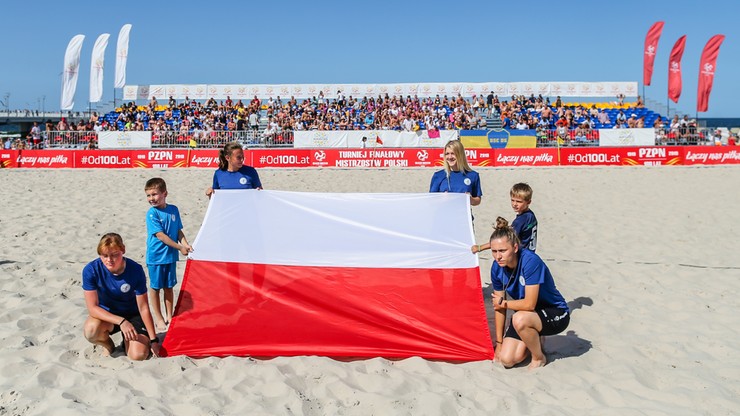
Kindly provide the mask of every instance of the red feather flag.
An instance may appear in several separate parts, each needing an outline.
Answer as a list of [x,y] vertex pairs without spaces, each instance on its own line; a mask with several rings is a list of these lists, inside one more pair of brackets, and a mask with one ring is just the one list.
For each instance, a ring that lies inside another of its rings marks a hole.
[[700,62],[697,101],[697,112],[706,112],[708,109],[709,96],[711,92],[714,76],[716,69],[716,62],[718,55],[720,46],[725,38],[725,35],[715,35],[708,41],[703,50]]
[[662,32],[664,24],[664,22],[660,21],[652,25],[646,37],[645,43],[643,73],[643,84],[647,86],[651,85],[651,81],[653,70],[655,57],[657,50],[658,42]]
[[681,61],[684,50],[686,39],[686,34],[678,39],[673,48],[670,55],[669,62],[668,85],[668,97],[677,104],[682,91]]

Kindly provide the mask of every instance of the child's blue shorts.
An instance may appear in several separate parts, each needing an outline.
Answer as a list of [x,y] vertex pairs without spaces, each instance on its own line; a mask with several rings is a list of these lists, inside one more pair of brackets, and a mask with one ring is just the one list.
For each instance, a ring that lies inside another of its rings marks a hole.
[[172,263],[168,264],[152,265],[147,265],[150,281],[150,287],[155,290],[159,290],[165,288],[172,288],[177,284],[176,269],[176,263]]

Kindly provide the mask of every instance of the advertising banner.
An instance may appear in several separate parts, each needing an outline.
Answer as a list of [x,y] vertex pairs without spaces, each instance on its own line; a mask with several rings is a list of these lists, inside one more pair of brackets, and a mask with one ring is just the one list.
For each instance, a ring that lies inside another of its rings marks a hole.
[[[187,154],[189,155],[188,162],[188,167],[205,168],[218,168],[219,162],[219,149],[204,149],[202,150],[192,150]],[[249,160],[248,155],[252,151],[245,151],[245,160]]]
[[429,167],[434,166],[434,154],[441,154],[440,149],[349,149],[345,150],[331,149],[320,149],[311,151],[311,166],[316,167],[364,168],[416,167]]
[[556,148],[541,148],[537,149],[507,149],[504,151],[497,151],[493,160],[493,166],[500,167],[527,166],[554,166],[558,165],[558,152]]
[[704,165],[735,164],[740,164],[740,147],[734,146],[687,146],[683,148],[684,152],[683,161],[683,165],[695,165],[699,164]]
[[[563,166],[605,166],[628,165],[650,166],[673,165],[699,165],[740,164],[740,149],[736,146],[633,146],[629,147],[577,147],[513,149],[465,148],[468,163],[474,167]],[[219,149],[85,150],[55,149],[35,150],[0,150],[0,168],[177,168],[188,167],[217,169]],[[332,168],[395,168],[424,167],[439,168],[443,166],[443,148],[429,148],[322,149],[245,149],[245,164],[260,168],[302,168],[309,167]]]
[[252,166],[258,168],[302,168],[311,166],[312,151],[307,149],[277,149],[273,150],[250,150]]
[[23,150],[18,152],[17,163],[17,167],[24,168],[71,168],[75,167],[74,162],[74,150]]
[[131,150],[132,166],[136,168],[175,168],[188,167],[188,149],[158,149],[156,150]]
[[492,148],[536,148],[536,130],[491,130],[487,135],[489,143]]
[[125,150],[94,150],[92,151],[78,151],[74,152],[74,167],[79,168],[131,168],[132,167],[131,151]]
[[0,150],[0,168],[17,168],[18,164],[19,150],[11,150],[7,149],[5,150]]
[[367,149],[390,148],[420,148],[443,147],[448,141],[458,139],[458,130],[435,130],[431,138],[428,130],[421,130],[414,132],[407,132],[388,130],[363,130],[357,131],[350,130],[346,131],[295,131],[294,136],[294,144],[295,148],[361,148]]
[[706,112],[708,109],[708,103],[713,84],[714,77],[716,69],[716,61],[718,57],[719,49],[725,38],[725,35],[715,35],[708,41],[703,50],[700,61],[699,76],[697,99],[697,112]]
[[294,131],[294,148],[348,148],[348,140],[346,132],[336,132],[326,131],[313,130],[309,131]]
[[353,84],[231,84],[227,85],[213,84],[185,85],[172,84],[158,85],[127,85],[124,89],[124,100],[132,100],[138,98],[143,100],[148,99],[150,88],[157,92],[165,91],[167,97],[172,96],[179,101],[186,98],[200,100],[213,97],[218,100],[228,97],[243,99],[255,96],[265,100],[279,96],[284,99],[293,96],[298,99],[321,97],[328,99],[335,99],[340,95],[358,97],[392,96],[415,97],[455,97],[459,94],[465,97],[492,93],[499,96],[522,95],[544,95],[568,97],[611,97],[621,94],[630,97],[637,96],[637,82],[482,82],[478,83],[464,82],[436,83]]
[[151,148],[152,136],[152,131],[102,131],[98,133],[98,145],[100,149],[146,149]]
[[651,85],[651,81],[656,53],[658,44],[664,25],[664,21],[660,21],[653,24],[649,30],[645,40],[643,71],[643,84],[647,86]]
[[582,165],[600,166],[617,165],[639,165],[648,166],[671,165],[678,165],[682,164],[683,158],[683,152],[681,147],[662,147],[650,146],[648,147],[602,148],[560,148],[560,164],[573,166]]
[[599,129],[599,146],[604,147],[627,146],[651,146],[655,144],[655,130],[651,128],[645,128],[641,129],[633,128],[628,129]]

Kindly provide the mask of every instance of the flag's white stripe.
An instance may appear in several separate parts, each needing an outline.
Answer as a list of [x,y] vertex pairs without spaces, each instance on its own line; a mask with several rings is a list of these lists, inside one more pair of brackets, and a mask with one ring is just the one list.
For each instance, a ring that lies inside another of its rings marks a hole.
[[195,250],[191,258],[201,260],[270,264],[314,266],[393,268],[459,268],[476,267],[479,259],[469,251],[474,240],[470,215],[469,197],[464,194],[353,194],[242,190],[217,190],[211,201],[202,226],[194,243]]

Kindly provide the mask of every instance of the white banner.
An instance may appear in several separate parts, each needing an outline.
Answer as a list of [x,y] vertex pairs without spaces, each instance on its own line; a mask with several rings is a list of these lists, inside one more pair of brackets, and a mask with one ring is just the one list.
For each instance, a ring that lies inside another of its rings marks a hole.
[[599,146],[607,147],[622,146],[655,146],[655,130],[652,128],[647,128],[637,129],[633,128],[631,129],[599,129]]
[[99,35],[96,41],[93,48],[91,59],[90,87],[89,94],[89,103],[95,103],[101,101],[103,93],[103,75],[105,51],[110,35],[106,33]]
[[549,96],[550,92],[550,83],[542,82],[516,82],[514,83],[508,83],[507,85],[508,89],[507,96],[514,95],[522,95],[529,96],[533,95],[537,96],[538,95]]
[[137,95],[137,91],[139,87],[135,85],[128,85],[124,87],[123,88],[123,100],[127,101],[131,101],[136,100]]
[[[259,84],[209,85],[205,84],[191,85],[157,85],[167,92],[166,96],[181,100],[186,98],[200,100],[211,98],[222,100],[229,96],[232,100],[250,99],[256,96],[261,100],[280,97],[284,102],[292,96],[298,99],[316,97],[317,99],[323,94],[324,99],[336,99],[340,92],[346,97],[351,96],[355,98],[385,96],[433,97],[437,95],[450,97],[455,97],[459,94],[465,97],[476,95],[487,95],[492,92],[501,97],[513,95],[534,95],[572,97],[615,97],[619,94],[623,94],[627,97],[637,97],[637,82],[527,82],[505,83],[498,82],[472,83],[417,83],[373,84]],[[130,86],[136,88],[142,86]]]
[[573,97],[615,97],[622,94],[626,97],[637,97],[637,82],[551,82],[550,85],[550,96]]
[[294,148],[301,148],[430,148],[442,148],[448,141],[458,139],[460,133],[456,130],[439,130],[439,137],[430,138],[427,130],[422,130],[415,132],[403,132],[391,130],[359,130],[337,131],[310,131],[294,131]]
[[114,88],[122,88],[125,86],[126,78],[126,68],[128,52],[129,36],[132,25],[130,24],[125,24],[121,29],[119,33],[117,44]]
[[98,144],[100,149],[146,149],[151,148],[151,143],[152,131],[102,131],[98,133]]
[[62,85],[61,106],[61,110],[72,110],[74,106],[74,97],[79,73],[80,55],[81,49],[85,36],[83,35],[76,35],[71,39],[65,52]]

